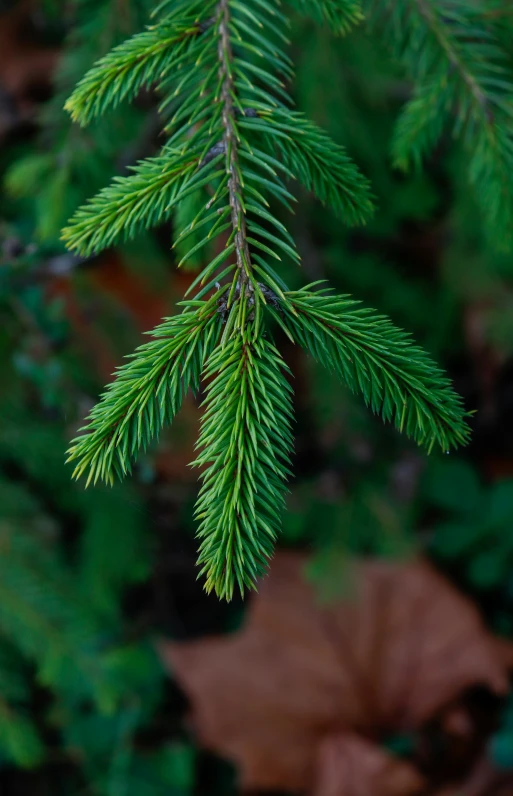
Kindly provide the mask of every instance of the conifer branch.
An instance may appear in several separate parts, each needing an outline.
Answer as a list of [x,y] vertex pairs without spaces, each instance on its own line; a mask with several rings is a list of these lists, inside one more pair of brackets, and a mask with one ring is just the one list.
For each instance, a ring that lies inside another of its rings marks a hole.
[[385,421],[392,422],[400,430],[431,451],[436,443],[445,453],[452,447],[467,444],[469,431],[463,419],[464,415],[461,400],[453,390],[448,379],[422,349],[414,344],[408,334],[393,325],[387,317],[376,314],[371,310],[359,307],[359,303],[346,296],[327,295],[328,289],[313,292],[307,287],[299,291],[287,293],[287,297],[295,314],[287,308],[282,309],[283,322],[294,338],[322,364],[335,372],[353,392],[361,393],[366,404]]
[[201,149],[192,147],[185,152],[166,147],[158,157],[146,159],[131,169],[133,174],[126,177],[116,177],[110,186],[103,189],[83,207],[78,209],[68,225],[62,232],[62,237],[68,248],[84,256],[89,256],[111,246],[134,237],[143,230],[163,223],[170,215],[174,206],[186,196],[212,180],[221,161],[220,155],[200,169]]
[[343,147],[337,144],[320,128],[300,113],[266,106],[262,103],[256,103],[256,117],[245,120],[241,123],[241,128],[261,130],[266,140],[266,146],[270,145],[290,171],[303,183],[307,190],[311,190],[320,201],[328,206],[348,223],[354,225],[364,224],[374,213],[374,205],[369,183],[350,158]]
[[[112,106],[119,96],[132,96],[138,85],[159,82],[169,141],[160,155],[138,164],[131,176],[119,178],[76,213],[64,234],[69,247],[89,254],[162,222],[172,209],[190,203],[196,215],[181,223],[174,245],[180,249],[182,265],[226,232],[222,249],[198,274],[187,292],[194,294],[183,313],[157,327],[152,341],[135,352],[92,412],[84,432],[72,445],[69,458],[77,461],[75,476],[88,472],[88,482],[100,479],[108,482],[129,472],[133,458],[173,419],[188,388],[197,390],[203,369],[207,394],[195,465],[202,467],[202,484],[196,508],[201,543],[199,560],[207,589],[229,600],[237,587],[242,593],[264,570],[279,528],[291,448],[291,391],[282,359],[268,336],[267,324],[269,312],[284,331],[345,379],[374,410],[425,446],[464,444],[468,436],[461,403],[432,361],[385,318],[354,308],[352,301],[306,290],[291,293],[273,266],[284,258],[300,261],[292,236],[274,213],[270,201],[275,199],[289,208],[295,199],[285,181],[298,178],[349,224],[362,223],[373,210],[369,185],[341,147],[299,113],[291,111],[287,85],[293,74],[291,61],[283,51],[287,21],[276,0],[218,0],[206,19],[199,17],[198,5],[179,0],[178,4],[163,3],[158,13],[164,15],[155,28],[106,57],[82,82],[68,105],[82,122]],[[299,5],[314,7],[341,32],[360,15],[358,3],[345,0],[314,3],[309,0]],[[187,30],[187,47],[178,36]],[[172,26],[164,14],[171,8]],[[201,191],[208,186],[208,200]]]
[[65,106],[74,120],[85,126],[95,118],[114,108],[124,100],[133,98],[140,90],[166,78],[171,70],[179,68],[184,60],[193,57],[200,44],[201,35],[209,26],[196,20],[199,10],[206,14],[215,6],[213,0],[198,0],[191,2],[179,2],[169,16],[161,23],[129,39],[115,48],[100,60],[80,81]]
[[350,31],[353,27],[359,24],[363,21],[364,17],[362,6],[360,0],[287,0],[290,4],[303,14],[313,17],[316,21],[328,24],[332,31],[338,35],[344,35]]
[[248,285],[251,266],[251,260],[247,238],[246,221],[241,202],[242,187],[240,179],[240,165],[238,151],[238,137],[236,129],[234,99],[236,95],[233,73],[233,55],[230,37],[230,7],[229,0],[220,0],[218,7],[218,36],[219,71],[222,82],[221,94],[224,149],[226,153],[226,166],[228,174],[228,193],[237,262],[241,291]]
[[225,348],[218,347],[206,365],[205,378],[215,377],[209,383],[198,446],[204,450],[193,464],[205,467],[196,509],[196,517],[199,522],[198,536],[201,542],[198,561],[206,578],[205,587],[208,592],[214,589],[218,596],[231,599],[236,586],[243,595],[246,588],[254,588],[255,581],[265,570],[272,551],[279,526],[286,478],[290,473],[290,453],[292,449],[291,420],[292,414],[291,389],[284,375],[287,370],[275,346],[264,338],[253,341],[247,331],[230,339]]
[[408,0],[402,4],[391,0],[369,0],[369,16],[379,22],[380,33],[384,30],[390,44],[408,70],[414,85],[413,97],[403,110],[398,122],[392,148],[394,163],[401,169],[417,166],[438,141],[444,129],[450,126],[454,137],[460,139],[469,155],[468,174],[483,212],[490,234],[497,245],[509,245],[513,240],[513,189],[509,175],[513,167],[513,128],[511,123],[513,103],[513,83],[507,57],[500,46],[480,4],[474,5],[463,0]]
[[204,302],[195,302],[181,314],[167,319],[152,332],[153,340],[139,347],[130,357],[131,361],[118,369],[115,378],[92,411],[88,419],[87,432],[74,440],[68,452],[68,461],[79,460],[73,476],[77,477],[88,471],[88,483],[102,480],[113,484],[114,476],[122,478],[131,471],[131,462],[141,448],[146,449],[152,439],[157,438],[162,427],[170,423],[179,410],[184,397],[189,390],[197,391],[203,363],[216,343],[219,326],[217,322],[215,300],[211,299]]

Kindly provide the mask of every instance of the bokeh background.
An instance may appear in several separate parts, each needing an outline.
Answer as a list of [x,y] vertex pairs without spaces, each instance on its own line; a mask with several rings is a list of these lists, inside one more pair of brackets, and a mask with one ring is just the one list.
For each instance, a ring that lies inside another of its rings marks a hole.
[[295,377],[296,443],[294,471],[278,553],[258,594],[225,605],[205,595],[196,577],[193,508],[197,485],[191,468],[201,398],[188,400],[172,429],[138,462],[133,479],[112,489],[74,484],[64,451],[115,368],[162,316],[171,314],[201,262],[176,270],[179,253],[171,249],[174,219],[153,234],[87,261],[68,254],[59,240],[61,228],[79,203],[162,143],[155,97],[147,93],[86,131],[72,125],[61,107],[76,81],[101,54],[146,23],[152,0],[0,0],[0,794],[6,796],[233,796],[242,792],[333,796],[508,796],[513,790],[513,456],[513,260],[486,240],[466,177],[464,153],[445,138],[421,173],[404,176],[390,168],[390,130],[411,87],[374,32],[362,28],[343,40],[299,18],[293,18],[291,50],[297,67],[296,104],[344,145],[371,181],[379,204],[375,218],[365,229],[349,230],[303,191],[290,225],[303,258],[301,271],[284,266],[283,276],[292,288],[320,278],[383,312],[412,333],[448,371],[472,416],[473,442],[463,451],[429,457],[373,416],[345,388],[284,339],[279,342]]

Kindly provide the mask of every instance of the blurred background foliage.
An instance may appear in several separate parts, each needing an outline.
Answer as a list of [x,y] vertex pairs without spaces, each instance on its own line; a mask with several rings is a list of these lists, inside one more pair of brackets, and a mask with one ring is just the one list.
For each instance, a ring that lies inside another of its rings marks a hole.
[[[196,484],[187,466],[197,430],[197,405],[190,399],[174,429],[137,465],[135,478],[111,490],[73,484],[63,458],[66,446],[116,365],[163,315],[169,314],[200,262],[176,272],[180,251],[171,251],[172,232],[194,208],[184,208],[158,233],[96,258],[82,260],[64,251],[59,230],[75,208],[129,164],[156,151],[160,140],[155,98],[149,93],[85,130],[73,126],[61,106],[76,81],[99,56],[146,23],[152,0],[1,0],[0,5],[0,589],[0,789],[3,794],[138,796],[235,793],[235,774],[227,764],[198,747],[186,719],[186,699],[160,661],[155,641],[162,637],[184,640],[238,629],[246,609],[240,602],[226,606],[205,595],[196,579],[192,513]],[[422,172],[406,176],[391,168],[390,145],[393,125],[411,90],[408,79],[383,46],[377,29],[360,28],[343,40],[299,17],[293,19],[291,53],[298,70],[293,92],[297,105],[346,147],[372,183],[379,207],[374,220],[364,229],[348,229],[304,192],[291,225],[302,255],[302,268],[282,275],[292,287],[326,277],[339,292],[353,293],[410,331],[447,368],[468,409],[476,409],[471,446],[459,454],[426,457],[392,430],[384,427],[343,388],[285,340],[281,343],[293,371],[297,417],[295,465],[281,545],[310,553],[309,576],[321,594],[330,597],[344,589],[352,555],[404,559],[422,551],[483,613],[491,631],[513,639],[513,258],[492,248],[482,230],[479,210],[467,185],[465,154],[444,138]],[[500,770],[513,770],[513,701],[502,700],[481,739]],[[389,748],[411,748],[401,737],[387,741]],[[511,28],[505,20],[503,36],[511,50]]]

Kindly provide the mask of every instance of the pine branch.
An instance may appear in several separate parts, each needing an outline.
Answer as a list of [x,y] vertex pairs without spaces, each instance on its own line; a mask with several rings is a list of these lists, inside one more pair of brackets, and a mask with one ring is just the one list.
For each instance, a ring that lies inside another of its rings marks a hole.
[[271,143],[287,167],[303,184],[309,190],[313,191],[317,198],[332,209],[349,225],[364,224],[375,212],[369,183],[346,153],[344,147],[338,145],[319,127],[299,113],[281,109],[274,109],[259,103],[256,105],[257,117],[245,120],[241,127],[248,129],[261,130],[267,139],[267,144]]
[[[291,293],[273,266],[284,258],[300,261],[291,233],[272,211],[269,199],[275,199],[289,208],[294,199],[285,182],[297,177],[349,223],[361,223],[373,211],[369,186],[345,152],[291,106],[285,84],[293,75],[291,61],[284,52],[286,19],[275,0],[218,0],[213,18],[192,41],[202,43],[195,60],[184,57],[181,70],[170,68],[182,44],[160,47],[158,36],[166,37],[166,18],[149,34],[105,59],[82,83],[73,101],[85,121],[92,109],[103,112],[118,94],[132,95],[143,73],[146,82],[159,78],[169,139],[161,155],[140,164],[132,176],[119,179],[76,214],[64,235],[70,247],[90,253],[157,224],[193,195],[199,203],[195,217],[182,224],[175,243],[184,264],[223,234],[222,248],[197,276],[187,292],[195,295],[185,312],[157,327],[153,341],[137,350],[91,414],[86,432],[73,443],[69,458],[79,460],[74,475],[89,471],[89,482],[126,474],[134,457],[176,413],[187,388],[197,389],[204,362],[208,386],[196,465],[204,467],[196,512],[199,525],[201,571],[206,577],[206,589],[230,600],[236,587],[243,593],[265,569],[279,526],[292,443],[290,390],[279,353],[265,335],[269,310],[283,330],[344,377],[352,389],[358,389],[373,409],[430,448],[435,441],[444,448],[468,439],[462,409],[448,382],[428,358],[386,319],[352,309],[352,302],[306,291]],[[341,29],[357,3],[323,3],[322,13]],[[133,60],[149,40],[148,61]],[[103,74],[109,88],[98,97]],[[160,13],[176,8],[169,2],[163,2]],[[179,13],[172,25],[183,23]]]
[[359,24],[363,21],[364,17],[362,6],[360,0],[288,0],[291,5],[303,14],[311,17],[318,22],[327,23],[333,32],[338,35],[345,35],[353,27]]
[[444,128],[450,126],[454,137],[459,138],[469,154],[469,179],[475,190],[491,235],[499,245],[513,241],[513,191],[509,175],[513,167],[513,82],[506,55],[501,49],[480,3],[471,4],[462,0],[411,0],[399,4],[391,0],[369,0],[369,4],[375,7],[380,34],[384,30],[392,47],[407,68],[414,83],[414,97],[405,107],[398,123],[392,147],[394,163],[403,170],[418,164],[438,141]]
[[116,177],[111,185],[101,190],[99,194],[78,210],[62,233],[62,237],[68,248],[84,256],[89,256],[123,241],[129,240],[145,229],[161,224],[169,217],[176,203],[208,181],[212,180],[212,174],[222,158],[217,158],[200,170],[200,150],[192,148],[184,153],[167,146],[159,156],[146,159],[131,169],[133,174],[126,177]]
[[115,380],[108,388],[90,414],[86,433],[74,440],[68,452],[68,461],[78,460],[73,477],[88,471],[88,483],[102,480],[112,484],[114,476],[121,478],[131,471],[131,461],[140,449],[146,449],[150,441],[157,436],[164,425],[169,424],[179,410],[188,389],[197,390],[203,362],[216,342],[218,325],[214,299],[203,302],[195,302],[180,315],[167,319],[152,332],[153,340],[137,349],[131,356],[132,361],[118,369]]
[[233,71],[233,56],[230,32],[230,26],[231,22],[229,0],[220,0],[218,7],[218,37],[219,76],[222,83],[220,99],[222,107],[223,141],[226,154],[226,169],[229,176],[228,183],[228,193],[237,262],[242,291],[248,282],[251,268],[251,260],[248,243],[246,221],[242,203],[239,155],[238,150],[239,142],[235,117],[236,108],[234,104],[235,90]]
[[97,62],[78,84],[65,106],[74,120],[85,125],[127,99],[133,99],[142,88],[151,86],[156,80],[163,80],[170,71],[181,67],[183,63],[198,55],[201,44],[201,35],[209,26],[197,21],[198,12],[207,15],[214,7],[214,2],[199,1],[177,3],[173,12],[162,23],[134,36],[118,46]]
[[205,374],[207,378],[215,376],[209,384],[198,445],[204,450],[193,464],[207,468],[202,473],[203,486],[200,491],[196,508],[196,517],[200,523],[197,536],[201,539],[199,563],[206,578],[205,587],[208,592],[215,590],[218,596],[231,600],[235,586],[244,594],[245,587],[254,588],[255,579],[263,573],[273,549],[284,501],[283,495],[285,478],[289,473],[289,460],[292,447],[291,424],[291,389],[284,376],[285,366],[277,349],[263,337],[253,342],[250,325],[245,333],[232,337],[225,346],[216,349],[207,364]]
[[283,310],[283,322],[295,339],[321,363],[336,373],[352,391],[362,395],[366,404],[376,413],[430,451],[436,443],[445,453],[454,446],[467,444],[469,431],[464,421],[464,413],[460,399],[453,390],[448,379],[421,348],[413,344],[408,334],[394,326],[388,318],[359,307],[357,302],[345,296],[328,296],[325,290],[313,292],[305,288],[300,291],[287,293],[287,297],[296,314],[287,309]]

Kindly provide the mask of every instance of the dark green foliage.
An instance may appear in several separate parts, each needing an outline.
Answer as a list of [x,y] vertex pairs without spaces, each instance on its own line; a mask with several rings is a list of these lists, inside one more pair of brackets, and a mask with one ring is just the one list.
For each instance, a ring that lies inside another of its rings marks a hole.
[[290,4],[302,13],[311,17],[318,21],[325,22],[329,25],[332,31],[337,34],[346,34],[353,26],[362,22],[364,18],[362,6],[360,0],[290,0]]
[[501,773],[506,772],[510,772],[513,768],[513,701],[510,697],[503,711],[501,725],[490,741],[489,748],[489,754],[493,763]]
[[[410,0],[398,3],[393,0],[379,0],[375,21],[388,38],[390,46],[404,64],[414,84],[413,97],[405,106],[398,121],[392,147],[393,160],[401,169],[419,165],[420,161],[434,149],[443,131],[449,128],[453,136],[460,140],[467,153],[469,181],[474,189],[490,233],[498,246],[510,246],[513,217],[513,194],[509,177],[513,164],[513,131],[511,115],[513,84],[507,56],[497,39],[491,18],[487,16],[485,2],[470,3],[465,0]],[[369,9],[373,9],[373,0],[369,0]]]
[[15,647],[3,640],[0,646],[0,757],[13,762],[19,766],[29,768],[37,765],[44,759],[44,746],[35,726],[29,716],[29,696],[30,692],[26,668]]
[[[11,291],[0,292],[0,312],[4,321],[0,341],[2,348],[0,371],[3,386],[0,397],[0,777],[14,764],[24,768],[41,768],[55,753],[55,738],[59,738],[59,755],[73,763],[81,773],[64,787],[87,787],[104,796],[117,787],[134,794],[180,793],[175,771],[165,758],[172,755],[173,743],[147,754],[136,746],[135,735],[153,714],[161,695],[163,672],[149,638],[126,625],[120,599],[126,588],[147,578],[151,559],[147,514],[140,496],[128,485],[97,489],[92,502],[80,487],[70,486],[68,469],[64,467],[67,395],[62,381],[49,413],[48,386],[41,382],[41,402],[35,400],[29,374],[38,364],[28,360],[21,376],[4,355],[6,347],[24,338],[24,329],[10,304]],[[33,287],[18,292],[21,314],[38,309]],[[56,335],[59,329],[55,319],[34,313],[34,318]],[[69,524],[77,538],[64,545],[65,526]],[[73,371],[65,358],[53,360]]]
[[468,581],[477,589],[489,590],[497,587],[509,576],[513,562],[513,550],[511,540],[511,530],[513,518],[513,480],[500,481],[488,487],[481,485],[475,472],[470,465],[459,460],[451,463],[439,464],[430,475],[426,485],[426,497],[444,512],[446,518],[438,525],[432,542],[433,552],[443,560],[451,562],[457,561],[463,568]]
[[6,187],[13,197],[36,200],[36,239],[54,245],[63,225],[77,206],[102,185],[106,178],[116,172],[117,164],[123,157],[123,135],[127,122],[132,132],[131,147],[143,133],[141,114],[134,109],[112,116],[107,124],[97,124],[85,135],[73,126],[63,107],[68,94],[94,61],[144,24],[153,5],[152,0],[130,0],[125,4],[123,15],[111,0],[71,0],[68,11],[72,24],[55,77],[55,94],[42,110],[44,129],[38,145],[28,154],[17,159],[6,172]]

